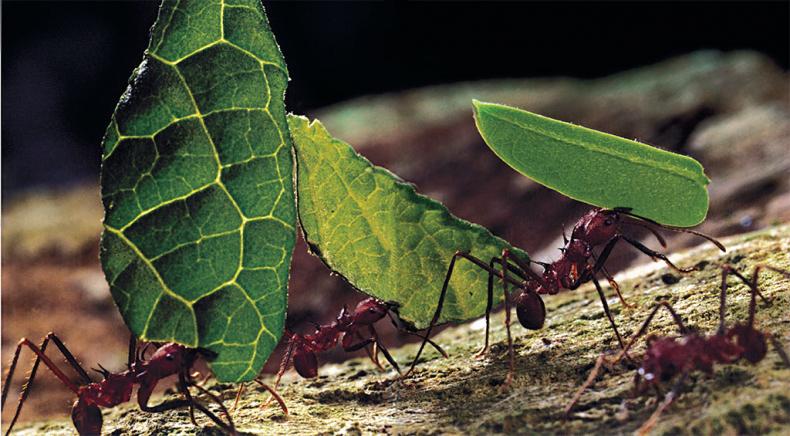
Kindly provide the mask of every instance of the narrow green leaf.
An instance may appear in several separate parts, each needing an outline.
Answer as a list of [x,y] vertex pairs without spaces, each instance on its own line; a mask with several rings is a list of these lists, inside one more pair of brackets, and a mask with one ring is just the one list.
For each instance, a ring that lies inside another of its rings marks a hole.
[[[427,327],[434,312],[450,260],[457,250],[467,251],[487,262],[494,256],[499,256],[504,248],[512,248],[507,242],[492,235],[487,229],[455,217],[441,204],[417,193],[413,187],[385,169],[374,166],[347,144],[332,137],[318,121],[310,123],[307,118],[289,115],[288,120],[297,156],[299,215],[303,231],[312,251],[322,259],[329,268],[346,278],[351,284],[361,291],[384,300],[399,302],[401,318],[419,328]],[[441,321],[463,321],[480,316],[485,313],[487,273],[462,259],[457,264],[449,289]],[[526,252],[515,251],[527,260]],[[494,294],[501,302],[501,290]]]
[[106,212],[101,247],[101,261],[114,298],[127,325],[140,339],[208,348],[219,354],[210,366],[219,381],[245,381],[256,377],[283,332],[290,261],[294,244],[296,214],[292,181],[293,161],[284,108],[284,93],[288,78],[286,67],[259,0],[237,0],[190,2],[164,0],[142,63],[134,72],[112,118],[103,142],[102,197]]
[[667,225],[686,227],[693,226],[703,221],[707,213],[709,200],[706,187],[709,182],[700,163],[689,157],[662,150],[640,143],[583,127],[555,120],[508,106],[473,101],[477,126],[486,143],[503,161],[522,174],[571,198],[600,207],[632,207],[634,213]]

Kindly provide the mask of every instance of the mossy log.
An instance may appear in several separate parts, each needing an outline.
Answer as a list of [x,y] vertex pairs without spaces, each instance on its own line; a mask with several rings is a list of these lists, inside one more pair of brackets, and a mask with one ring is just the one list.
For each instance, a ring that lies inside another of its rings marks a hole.
[[[486,359],[473,358],[482,343],[484,324],[481,320],[445,330],[435,338],[451,355],[446,360],[430,349],[410,377],[400,380],[394,371],[381,372],[365,359],[321,367],[318,379],[304,380],[289,373],[280,390],[291,412],[286,419],[274,403],[262,409],[269,395],[256,386],[248,388],[233,418],[240,431],[257,434],[485,433],[631,433],[652,414],[658,402],[655,393],[633,394],[634,367],[621,365],[602,373],[569,417],[563,416],[563,408],[588,374],[599,353],[616,350],[616,342],[593,288],[587,285],[579,290],[545,298],[548,314],[546,328],[532,333],[515,324],[516,376],[510,389],[501,389],[507,370],[501,311],[492,317],[493,347]],[[711,333],[718,321],[720,265],[727,262],[748,275],[759,262],[790,270],[790,224],[725,239],[728,251],[722,254],[709,244],[670,256],[680,266],[697,266],[699,270],[682,276],[656,262],[631,269],[617,276],[631,309],[623,307],[612,294],[609,302],[624,335],[632,336],[657,300],[668,299],[688,325]],[[777,354],[772,351],[756,366],[745,363],[717,367],[712,376],[693,372],[680,399],[665,412],[654,431],[658,434],[757,434],[790,432],[790,368],[783,367]],[[185,409],[161,414],[145,414],[132,405],[105,412],[105,430],[114,434],[204,434],[216,431],[204,417],[197,418],[204,427],[193,427]],[[761,329],[771,332],[790,350],[790,281],[776,274],[763,273],[759,285],[772,304],[759,303],[757,321]],[[730,323],[747,317],[749,296],[747,287],[732,279],[726,316]],[[64,420],[20,428],[20,434],[72,434],[71,424]],[[238,386],[207,383],[209,388],[230,406]],[[651,333],[672,335],[676,330],[666,313],[655,320]],[[394,351],[395,359],[405,364],[414,356],[415,344]]]

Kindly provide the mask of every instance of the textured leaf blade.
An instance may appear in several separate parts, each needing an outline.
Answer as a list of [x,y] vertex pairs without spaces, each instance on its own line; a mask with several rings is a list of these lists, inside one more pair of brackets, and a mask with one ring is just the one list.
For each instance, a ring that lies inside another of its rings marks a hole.
[[474,101],[475,118],[478,129],[485,141],[498,157],[520,173],[571,198],[600,207],[632,207],[634,213],[667,225],[686,227],[693,226],[703,221],[707,213],[709,201],[707,186],[709,182],[700,163],[689,157],[662,150],[634,141],[568,123],[555,120],[508,106]]
[[103,141],[102,196],[105,209],[104,231],[101,244],[101,260],[113,297],[131,331],[143,340],[162,342],[172,341],[216,351],[217,357],[210,364],[219,381],[245,381],[256,376],[283,333],[288,277],[295,236],[296,215],[293,186],[293,159],[283,104],[288,72],[259,0],[236,0],[187,2],[163,1],[148,47],[116,109]]
[[[494,236],[486,229],[453,216],[443,205],[415,192],[414,187],[383,168],[374,166],[347,144],[332,137],[318,120],[311,123],[305,117],[289,116],[288,120],[297,156],[299,215],[305,238],[313,250],[331,269],[344,277],[359,290],[383,300],[400,302],[399,312],[402,319],[418,328],[426,328],[434,312],[449,262],[457,250],[467,251],[487,262],[492,256],[499,256],[504,248],[512,248],[507,242]],[[462,321],[481,316],[485,312],[487,273],[462,259],[457,264],[450,286],[441,321]],[[498,302],[502,300],[500,291],[495,293]],[[526,253],[516,250],[526,260]]]

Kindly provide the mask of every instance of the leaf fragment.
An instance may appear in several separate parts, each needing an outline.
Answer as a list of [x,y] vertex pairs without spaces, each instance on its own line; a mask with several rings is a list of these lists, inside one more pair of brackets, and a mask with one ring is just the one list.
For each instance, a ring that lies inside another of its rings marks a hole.
[[[404,182],[386,169],[374,166],[347,144],[331,136],[319,121],[310,122],[306,117],[289,116],[288,120],[297,156],[299,215],[305,238],[315,254],[330,268],[364,293],[400,304],[399,313],[402,319],[417,328],[426,328],[434,312],[450,260],[457,250],[466,251],[488,262],[493,256],[500,256],[503,248],[514,248],[484,228],[455,217],[441,204],[415,192],[414,186]],[[464,260],[459,260],[453,275],[440,322],[468,320],[484,315],[487,299],[486,289],[488,273]],[[497,303],[501,301],[501,291],[498,287],[495,293]],[[514,249],[523,259],[528,259],[525,252]]]
[[707,213],[709,201],[707,186],[709,182],[700,163],[692,158],[598,131],[556,120],[515,108],[497,104],[473,101],[476,123],[482,137],[497,156],[518,172],[573,199],[603,208],[630,207],[634,213],[670,226],[691,227],[703,221]]
[[228,382],[246,381],[255,378],[283,333],[288,277],[295,236],[296,215],[292,177],[293,161],[284,108],[284,93],[288,78],[287,69],[259,0],[216,0],[196,2],[164,1],[152,31],[150,44],[118,104],[104,138],[101,182],[105,216],[100,259],[114,299],[129,329],[142,340],[180,343],[217,352],[210,366],[219,381]]

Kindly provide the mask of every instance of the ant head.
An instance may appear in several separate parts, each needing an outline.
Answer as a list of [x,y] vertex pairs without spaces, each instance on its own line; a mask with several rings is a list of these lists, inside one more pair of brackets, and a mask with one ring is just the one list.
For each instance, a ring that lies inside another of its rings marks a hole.
[[191,367],[197,355],[197,350],[191,349],[179,344],[173,343],[167,343],[157,349],[146,363],[147,367],[161,378],[170,375],[177,374],[182,367]]
[[619,213],[623,211],[618,208],[614,210],[595,208],[583,216],[574,227],[571,238],[585,241],[591,246],[595,246],[603,244],[607,242],[617,235],[621,218]]
[[361,301],[356,307],[353,315],[355,325],[371,325],[385,317],[390,307],[390,305],[380,300],[371,297]]
[[515,301],[517,314],[519,321],[523,327],[532,330],[538,330],[542,328],[545,320],[546,311],[545,306],[541,298],[537,293],[531,292],[522,292],[517,296]]
[[729,332],[728,336],[734,336],[736,344],[743,349],[742,356],[748,361],[753,364],[760,362],[764,358],[767,353],[767,342],[764,334],[751,326],[744,324],[736,324]]
[[302,348],[298,348],[294,354],[293,361],[295,369],[300,376],[304,378],[315,378],[318,373],[318,365],[317,358],[314,352],[308,351]]

